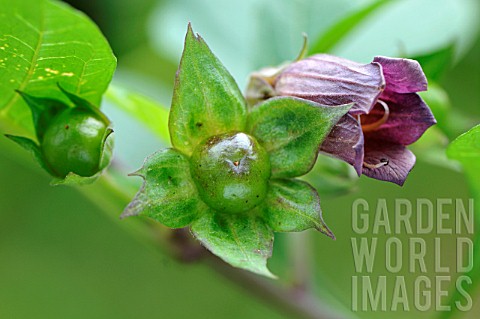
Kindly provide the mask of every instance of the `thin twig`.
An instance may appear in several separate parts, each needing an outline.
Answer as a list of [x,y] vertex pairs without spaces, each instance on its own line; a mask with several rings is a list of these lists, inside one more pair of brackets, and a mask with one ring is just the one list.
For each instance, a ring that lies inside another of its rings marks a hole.
[[292,262],[293,274],[293,280],[292,285],[300,291],[306,291],[310,289],[311,278],[312,272],[312,261],[309,254],[310,250],[309,244],[310,244],[308,232],[300,232],[298,233],[292,233],[288,238],[288,254]]
[[271,279],[267,279],[243,270],[233,268],[225,263],[216,256],[210,255],[210,257],[205,259],[205,262],[226,278],[244,289],[249,293],[254,295],[267,302],[274,305],[277,310],[286,312],[295,318],[314,319],[347,319],[347,315],[341,314],[327,305],[318,298],[307,291],[287,288],[275,283],[273,283]]

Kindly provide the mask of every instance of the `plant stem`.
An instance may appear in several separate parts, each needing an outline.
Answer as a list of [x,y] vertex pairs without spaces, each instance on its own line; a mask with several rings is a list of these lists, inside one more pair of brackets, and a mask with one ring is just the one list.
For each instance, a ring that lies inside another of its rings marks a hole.
[[292,261],[293,275],[293,280],[292,284],[293,288],[303,292],[309,290],[309,284],[311,281],[311,260],[308,254],[309,248],[309,232],[300,232],[298,233],[292,233],[288,238],[288,249],[289,255]]
[[350,317],[348,315],[339,313],[327,305],[318,298],[307,291],[300,291],[296,289],[291,289],[274,283],[270,280],[248,272],[243,270],[233,268],[225,263],[217,257],[210,254],[210,258],[206,258],[206,263],[229,280],[244,288],[248,293],[253,294],[266,302],[274,305],[275,309],[283,310],[295,318],[314,319],[345,319]]

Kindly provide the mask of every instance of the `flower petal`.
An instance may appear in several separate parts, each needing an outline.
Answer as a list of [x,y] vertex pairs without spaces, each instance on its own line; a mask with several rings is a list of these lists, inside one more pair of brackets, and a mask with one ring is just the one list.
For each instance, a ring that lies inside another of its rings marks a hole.
[[[381,100],[388,104],[390,114],[387,121],[376,130],[371,132],[365,132],[366,139],[370,137],[404,145],[410,145],[419,139],[428,128],[436,123],[434,116],[429,108],[417,93],[404,94],[400,94],[389,92],[384,92],[381,97]],[[384,112],[383,108],[378,103],[367,116],[362,116],[362,125],[375,120],[382,116]]]
[[382,66],[384,75],[386,82],[386,90],[389,91],[399,93],[412,93],[427,90],[427,79],[419,63],[415,60],[400,58],[392,58],[380,56],[376,56],[373,61],[378,63]]
[[385,82],[380,65],[376,63],[362,64],[326,54],[318,54],[291,64],[277,77],[275,84],[275,89],[278,95],[299,97],[319,103],[323,105],[338,105],[342,104],[355,103],[349,113],[354,114],[362,114],[367,113],[372,107],[385,86]]
[[341,118],[339,122],[335,125],[330,133],[321,146],[320,150],[344,161],[352,165],[355,169],[358,175],[360,176],[362,172],[362,167],[364,154],[363,150],[364,138],[361,126],[355,118],[348,114]]
[[416,160],[415,155],[404,146],[402,145],[376,140],[366,139],[365,144],[365,150],[363,174],[375,179],[392,182],[402,186],[414,165]]

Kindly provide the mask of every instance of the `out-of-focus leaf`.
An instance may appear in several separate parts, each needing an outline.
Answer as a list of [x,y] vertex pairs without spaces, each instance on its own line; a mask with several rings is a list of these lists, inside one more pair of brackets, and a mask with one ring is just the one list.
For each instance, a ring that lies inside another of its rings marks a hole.
[[25,131],[33,133],[33,128],[29,109],[14,90],[18,90],[29,94],[67,101],[65,96],[58,90],[57,83],[61,83],[66,89],[84,98],[95,105],[99,105],[102,96],[110,81],[116,66],[116,60],[108,43],[94,23],[83,14],[60,2],[44,0],[33,1],[23,0],[0,0],[1,13],[0,36],[0,92],[0,120],[12,122]]
[[416,142],[409,147],[414,153],[418,159],[429,163],[435,165],[454,170],[459,170],[459,166],[457,162],[452,161],[447,158],[445,150],[448,145],[449,141],[448,137],[444,133],[439,127],[434,126],[430,128],[422,135],[421,139]]
[[310,54],[323,53],[327,53],[340,42],[343,40],[346,35],[358,25],[364,21],[369,17],[377,10],[386,4],[392,2],[391,0],[378,0],[363,8],[353,13],[340,20],[323,33],[312,45],[310,50]]
[[359,25],[346,36],[332,51],[333,53],[353,60],[366,62],[371,61],[373,56],[378,55],[402,57],[407,56],[413,56],[448,46],[455,38],[455,57],[456,61],[465,54],[474,43],[479,31],[479,23],[478,16],[480,12],[480,2],[468,0],[402,0],[400,1],[392,1],[392,4],[381,9],[381,14],[377,14],[365,23]]
[[168,129],[168,125],[169,109],[153,100],[137,93],[128,90],[122,87],[110,85],[105,95],[105,99],[112,103],[116,107],[132,116],[140,122],[152,132],[166,144],[170,143],[170,137]]
[[[182,46],[181,40],[186,21],[192,21],[193,25],[204,34],[208,34],[209,43],[217,55],[233,75],[242,88],[246,86],[249,72],[271,65],[277,65],[295,56],[300,45],[302,32],[308,33],[312,46],[316,39],[338,20],[359,10],[375,1],[304,0],[300,1],[282,0],[245,0],[240,2],[219,0],[176,0],[160,2],[152,14],[149,26],[150,42],[159,53],[170,60],[176,61]],[[466,52],[473,42],[478,31],[478,15],[480,3],[474,0],[393,0],[386,5],[377,10],[350,31],[330,52],[355,61],[370,62],[375,55],[396,56],[414,55],[418,53],[428,52],[447,45],[455,38],[457,46],[456,59]]]
[[[430,81],[428,85],[428,90],[423,92],[419,92],[420,95],[431,109],[434,114],[437,121],[436,127],[440,129],[442,133],[446,135],[449,139],[453,140],[453,139],[476,123],[475,119],[466,115],[458,108],[452,108],[450,99],[446,91],[438,84],[436,82]],[[421,138],[420,143],[425,139]]]
[[256,216],[256,213],[250,214],[222,214],[210,212],[201,217],[192,224],[192,231],[196,238],[201,241],[203,245],[213,253],[221,258],[226,262],[233,266],[245,269],[267,277],[276,278],[267,268],[267,259],[271,256],[272,252],[274,236],[272,231],[260,217]]
[[234,79],[199,35],[195,35],[189,23],[182,56],[176,77],[169,122],[169,128],[172,144],[176,148],[185,154],[190,155],[198,143],[209,137],[234,130],[241,131],[245,128],[246,116],[246,103]]
[[418,61],[421,65],[424,72],[429,80],[439,81],[444,73],[452,66],[455,50],[455,44],[449,44],[449,45],[433,52],[427,53],[427,54],[410,57],[410,58]]
[[429,81],[427,91],[419,92],[420,95],[425,101],[432,111],[437,121],[437,126],[444,129],[447,124],[447,117],[449,114],[451,108],[451,104],[448,96],[444,89],[441,86],[434,82]]
[[352,104],[336,106],[336,107],[323,106],[310,101],[291,97],[271,98],[257,106],[250,112],[247,124],[247,130],[265,147],[270,157],[273,178],[288,178],[300,176],[306,174],[313,166],[317,157],[319,147],[339,119],[351,108]]
[[315,188],[322,199],[344,195],[356,190],[356,186],[358,178],[357,175],[350,165],[345,162],[321,153],[320,153],[316,163],[312,170],[301,178],[306,180]]

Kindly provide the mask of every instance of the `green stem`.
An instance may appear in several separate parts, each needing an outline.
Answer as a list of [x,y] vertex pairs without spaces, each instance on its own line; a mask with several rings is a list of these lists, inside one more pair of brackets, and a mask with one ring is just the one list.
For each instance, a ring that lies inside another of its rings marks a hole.
[[288,238],[289,247],[288,245],[289,254],[291,257],[293,269],[293,280],[292,284],[293,288],[300,292],[305,292],[309,290],[309,284],[311,281],[311,261],[310,257],[308,253],[310,251],[309,246],[309,232],[300,232],[298,233],[292,233]]
[[235,269],[221,261],[218,257],[211,255],[206,261],[211,267],[228,279],[243,288],[248,293],[256,295],[259,298],[273,305],[278,311],[286,312],[294,318],[315,319],[347,319],[352,317],[338,312],[330,307],[316,296],[307,291],[299,293],[296,289],[275,284],[270,280],[248,272],[243,270]]

